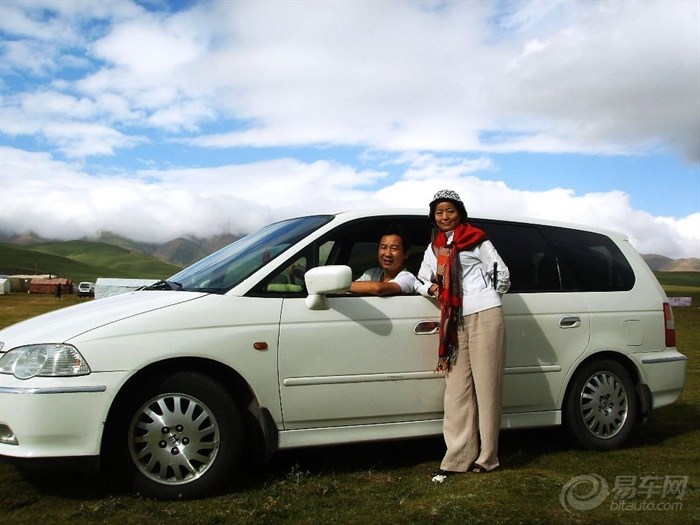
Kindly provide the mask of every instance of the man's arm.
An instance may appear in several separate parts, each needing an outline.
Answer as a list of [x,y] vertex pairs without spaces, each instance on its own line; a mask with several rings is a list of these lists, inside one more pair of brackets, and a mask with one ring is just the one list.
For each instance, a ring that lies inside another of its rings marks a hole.
[[368,294],[380,296],[398,294],[402,293],[402,289],[399,283],[392,281],[387,282],[371,281],[353,281],[349,290],[351,293],[364,294]]

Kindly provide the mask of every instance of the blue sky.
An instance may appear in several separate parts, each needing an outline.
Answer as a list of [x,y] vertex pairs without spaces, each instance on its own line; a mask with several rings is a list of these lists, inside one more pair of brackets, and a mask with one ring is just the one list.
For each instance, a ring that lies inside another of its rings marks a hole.
[[426,207],[434,191],[449,187],[459,191],[472,215],[515,215],[597,225],[627,233],[638,251],[674,257],[700,257],[700,4],[696,0],[640,1],[308,1],[141,1],[1,0],[0,11],[0,233],[10,235],[30,231],[55,239],[91,238],[106,229],[138,240],[159,242],[185,235],[202,237],[224,233],[244,233],[288,216],[361,207]]

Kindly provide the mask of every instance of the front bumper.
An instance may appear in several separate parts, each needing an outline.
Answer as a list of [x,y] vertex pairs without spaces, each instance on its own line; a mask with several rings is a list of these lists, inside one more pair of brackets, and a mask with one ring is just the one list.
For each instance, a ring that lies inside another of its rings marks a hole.
[[55,470],[65,470],[83,472],[96,472],[100,469],[101,461],[100,456],[84,456],[66,457],[36,458],[32,457],[28,458],[7,456],[0,454],[0,463],[2,463],[24,468]]
[[118,387],[124,377],[124,372],[108,372],[73,378],[35,378],[23,381],[7,375],[0,376],[0,425],[6,427],[5,437],[12,434],[15,440],[5,439],[0,444],[0,455],[5,460],[13,458],[33,460],[99,456],[105,420]]

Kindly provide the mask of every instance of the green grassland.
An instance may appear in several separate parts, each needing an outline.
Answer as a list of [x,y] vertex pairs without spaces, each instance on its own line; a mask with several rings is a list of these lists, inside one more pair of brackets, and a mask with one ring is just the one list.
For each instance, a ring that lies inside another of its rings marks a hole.
[[693,304],[700,305],[700,272],[654,272],[657,278],[664,288],[668,296],[688,296],[693,298]]
[[100,242],[78,241],[69,241],[54,243],[42,243],[29,246],[21,246],[0,242],[0,274],[51,274],[70,279],[75,283],[82,281],[94,281],[99,277],[132,278],[154,278],[159,279],[168,277],[179,271],[179,267],[171,265],[138,251]]
[[[358,445],[326,447],[279,452],[266,468],[244,466],[240,475],[209,498],[192,501],[161,502],[139,498],[104,474],[80,474],[62,471],[28,473],[0,463],[0,522],[4,525],[47,523],[58,524],[250,524],[269,523],[292,524],[547,524],[700,524],[700,309],[696,298],[692,307],[674,308],[678,349],[689,357],[686,388],[676,404],[657,410],[649,423],[637,426],[625,446],[610,452],[583,451],[573,446],[560,428],[508,431],[501,433],[500,452],[501,468],[491,473],[466,475],[450,479],[442,485],[431,483],[429,473],[437,467],[445,448],[440,437]],[[668,477],[688,477],[683,498],[638,495],[627,503],[637,503],[637,509],[613,509],[610,497],[601,505],[589,511],[567,511],[559,501],[565,487],[574,477],[593,474],[603,477],[612,489],[617,479],[633,480],[637,488],[647,479],[657,484]],[[71,295],[58,302],[52,296],[0,295],[0,326],[80,301]],[[697,276],[658,274],[669,295],[700,297]]]

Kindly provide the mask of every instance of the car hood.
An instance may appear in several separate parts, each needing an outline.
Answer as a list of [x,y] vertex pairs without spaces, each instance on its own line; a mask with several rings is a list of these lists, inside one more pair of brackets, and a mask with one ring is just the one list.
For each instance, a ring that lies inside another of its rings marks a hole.
[[111,323],[151,311],[198,299],[208,294],[195,292],[173,291],[138,291],[96,300],[46,313],[15,324],[0,331],[0,342],[4,343],[3,352],[21,345],[41,343],[59,343],[66,342],[79,335]]

